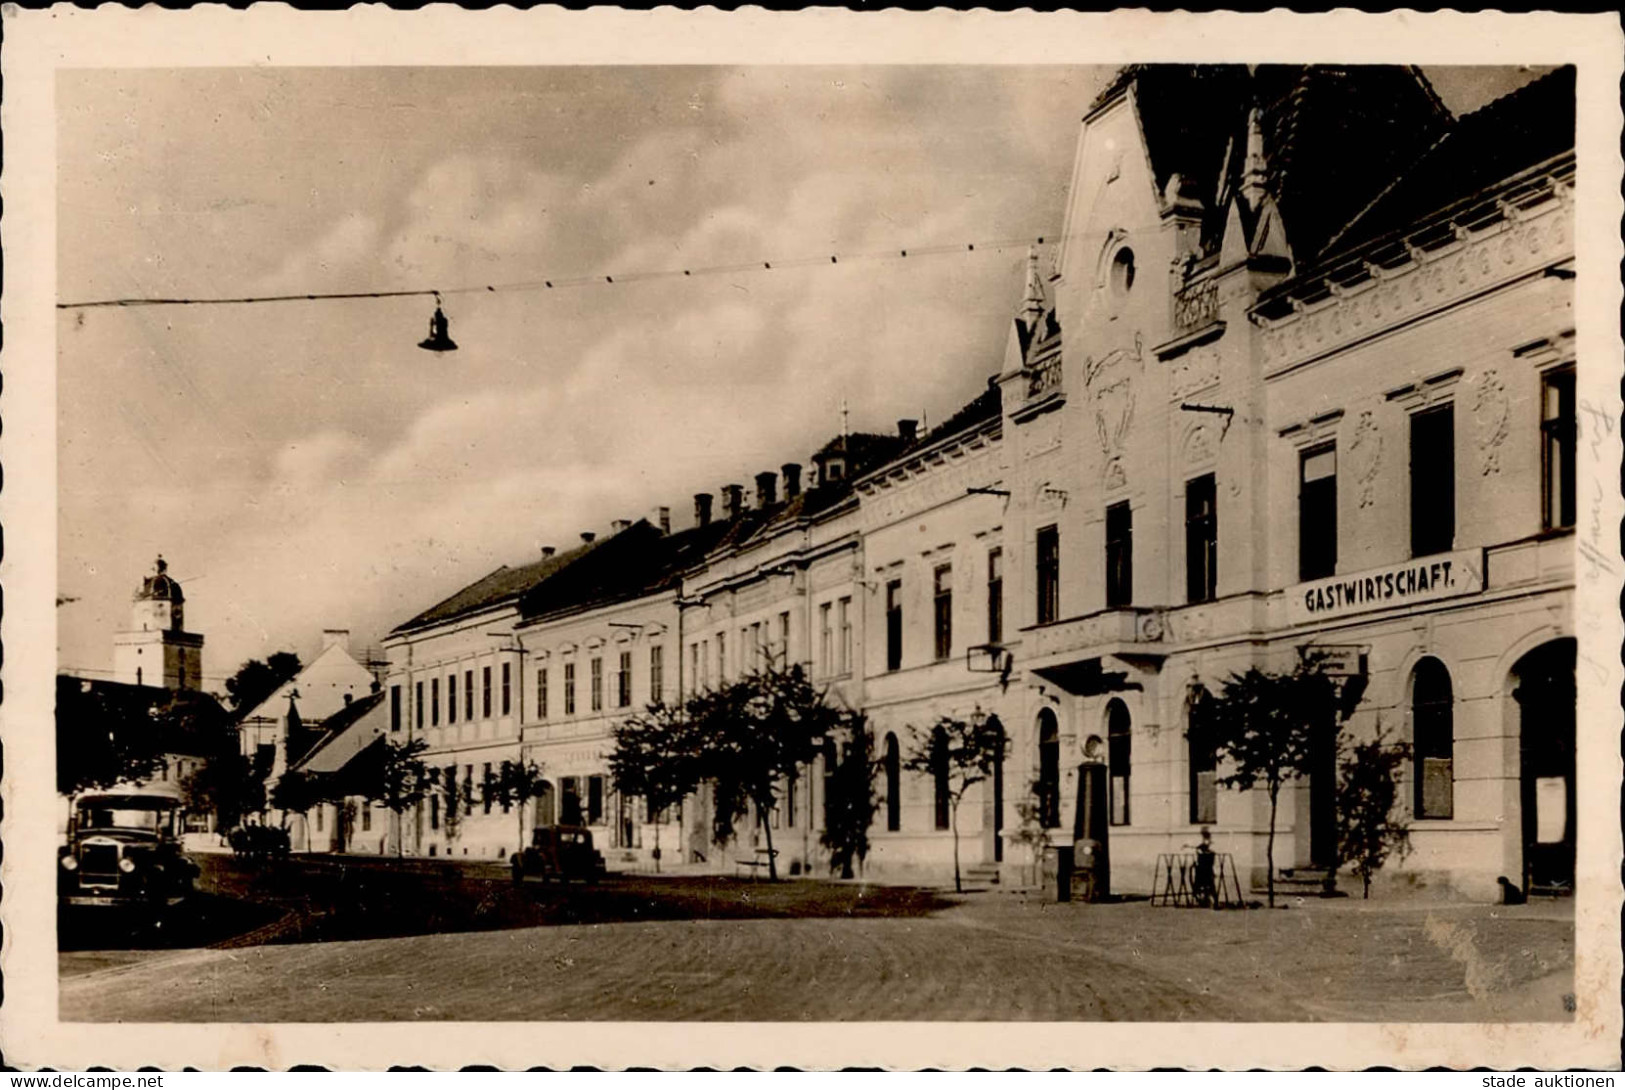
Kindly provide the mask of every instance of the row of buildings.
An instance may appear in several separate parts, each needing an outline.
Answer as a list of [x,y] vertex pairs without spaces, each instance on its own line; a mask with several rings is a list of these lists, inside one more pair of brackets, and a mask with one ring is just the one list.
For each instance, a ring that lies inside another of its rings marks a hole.
[[[387,636],[384,687],[361,713],[366,737],[425,738],[431,765],[470,789],[453,837],[435,795],[395,827],[365,819],[380,850],[496,858],[516,847],[516,817],[480,791],[509,761],[537,762],[549,785],[523,820],[591,825],[613,866],[647,865],[658,832],[667,860],[725,868],[763,835],[749,823],[729,846],[714,845],[703,798],[663,815],[616,791],[607,766],[613,725],[653,701],[676,699],[769,663],[801,663],[832,698],[867,713],[883,794],[867,870],[903,878],[947,874],[952,847],[937,783],[901,770],[912,729],[978,710],[997,719],[1011,742],[1006,759],[959,811],[963,852],[980,875],[1014,880],[1030,863],[1032,822],[1070,843],[1082,763],[1106,764],[1108,849],[1117,890],[1149,890],[1156,856],[1196,842],[1204,826],[1243,869],[1262,875],[1266,800],[1216,785],[1226,770],[1189,721],[1195,695],[1249,666],[1286,670],[1311,648],[1330,652],[1365,688],[1346,737],[1385,732],[1415,747],[1402,794],[1414,852],[1387,869],[1390,881],[1488,900],[1502,877],[1522,888],[1571,889],[1574,869],[1576,407],[1573,300],[1574,71],[1562,68],[1467,116],[1452,117],[1419,71],[1401,66],[1129,66],[1083,116],[1063,235],[1046,261],[1031,257],[1003,359],[986,361],[987,389],[939,427],[837,435],[809,459],[699,496],[679,527],[668,508],[491,574],[404,621]],[[1302,877],[1332,859],[1337,752],[1330,743],[1282,800],[1276,860]],[[791,870],[820,871],[824,756],[764,816]]]

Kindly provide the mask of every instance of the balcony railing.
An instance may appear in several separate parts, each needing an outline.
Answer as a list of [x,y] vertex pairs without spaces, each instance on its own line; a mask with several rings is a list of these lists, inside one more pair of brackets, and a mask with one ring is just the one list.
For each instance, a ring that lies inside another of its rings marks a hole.
[[1192,330],[1216,320],[1219,312],[1218,284],[1215,278],[1206,277],[1179,290],[1174,297],[1174,325],[1179,332]]

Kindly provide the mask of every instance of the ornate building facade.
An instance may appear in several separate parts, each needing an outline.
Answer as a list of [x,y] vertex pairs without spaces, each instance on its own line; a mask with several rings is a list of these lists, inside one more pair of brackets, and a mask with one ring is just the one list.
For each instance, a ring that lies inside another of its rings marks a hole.
[[[841,437],[818,452],[807,491],[795,466],[758,476],[754,497],[727,485],[718,519],[703,496],[692,528],[670,533],[669,518],[620,526],[608,539],[520,570],[502,569],[395,631],[387,690],[442,762],[476,784],[493,761],[538,760],[558,792],[533,817],[590,823],[626,866],[647,860],[651,816],[613,795],[606,760],[612,723],[653,696],[691,692],[765,661],[801,662],[836,698],[868,713],[883,787],[869,868],[902,876],[946,873],[951,849],[938,788],[900,773],[897,752],[940,714],[995,716],[1011,743],[1004,761],[961,807],[962,847],[981,878],[1013,880],[1032,864],[1021,820],[1069,844],[1085,765],[1104,764],[1103,822],[1090,822],[1120,892],[1148,892],[1157,855],[1194,843],[1204,827],[1255,881],[1263,876],[1266,801],[1219,785],[1229,770],[1190,723],[1193,704],[1250,665],[1276,671],[1323,651],[1365,690],[1343,738],[1389,737],[1412,745],[1401,794],[1415,852],[1385,870],[1388,881],[1487,900],[1501,879],[1525,888],[1572,889],[1575,834],[1575,401],[1572,299],[1573,70],[1561,69],[1468,116],[1453,118],[1414,68],[1132,66],[1120,73],[1083,118],[1062,241],[1046,266],[1033,256],[1003,362],[987,392],[933,432]],[[1332,855],[1338,749],[1330,743],[1283,795],[1275,859],[1290,879],[1316,882]],[[767,819],[801,831],[800,869],[818,870],[819,769],[811,769],[800,793]],[[675,820],[683,859],[712,863],[702,798]],[[490,854],[516,844],[509,817],[453,847]]]

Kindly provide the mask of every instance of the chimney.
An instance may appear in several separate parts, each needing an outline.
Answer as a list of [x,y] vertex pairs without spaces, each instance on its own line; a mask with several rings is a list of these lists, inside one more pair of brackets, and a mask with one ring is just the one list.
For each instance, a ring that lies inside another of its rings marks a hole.
[[713,498],[711,494],[705,493],[694,494],[695,525],[699,527],[708,526],[711,520]]
[[541,546],[541,553],[544,559],[553,557],[556,551],[555,547],[551,545]]
[[801,466],[796,463],[787,463],[780,467],[784,482],[785,498],[787,502],[793,500],[798,497],[801,491]]
[[759,509],[769,507],[777,502],[777,475],[769,470],[755,474],[756,492],[756,504]]
[[617,519],[612,522],[612,532],[617,534],[629,529],[632,524],[630,519]]
[[671,532],[671,510],[669,506],[659,506],[657,514],[657,524],[662,535],[669,535]]
[[733,520],[741,514],[743,509],[743,486],[733,483],[723,485],[723,519],[728,520]]
[[346,629],[333,628],[323,630],[321,649],[324,652],[335,645],[341,646],[348,654],[350,631]]
[[590,544],[595,540],[596,534],[591,531],[583,531],[580,535],[581,541],[585,544]]
[[897,423],[899,437],[906,443],[912,443],[917,439],[918,421],[913,419],[900,419]]

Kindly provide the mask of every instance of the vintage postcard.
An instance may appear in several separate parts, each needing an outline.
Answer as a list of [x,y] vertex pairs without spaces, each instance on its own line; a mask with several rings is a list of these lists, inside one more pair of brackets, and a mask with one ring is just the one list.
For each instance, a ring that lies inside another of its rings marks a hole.
[[5,10],[4,666],[4,1055],[20,1067],[456,1066],[1618,1067],[1620,1058],[1620,24],[1611,16],[530,11]]

